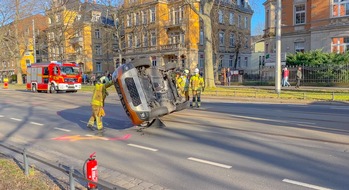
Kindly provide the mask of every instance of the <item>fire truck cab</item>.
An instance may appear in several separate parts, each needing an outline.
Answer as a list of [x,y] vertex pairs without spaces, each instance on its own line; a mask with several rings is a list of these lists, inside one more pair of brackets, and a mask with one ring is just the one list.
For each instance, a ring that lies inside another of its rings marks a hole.
[[73,92],[77,92],[77,90],[81,89],[81,80],[82,82],[81,71],[79,65],[74,63],[61,63],[56,61],[52,61],[47,63],[35,63],[27,67],[27,81],[26,86],[27,90],[31,90],[33,92],[38,92],[45,91],[51,93],[55,93],[59,91]]

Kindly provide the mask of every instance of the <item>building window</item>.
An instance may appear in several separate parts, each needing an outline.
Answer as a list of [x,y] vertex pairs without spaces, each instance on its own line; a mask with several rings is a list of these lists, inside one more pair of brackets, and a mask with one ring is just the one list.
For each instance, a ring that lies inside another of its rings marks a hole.
[[245,59],[245,68],[249,67],[248,66],[248,57],[243,58]]
[[128,47],[131,48],[133,47],[133,34],[132,33],[128,35]]
[[238,57],[238,61],[237,65],[240,69],[241,67],[241,57]]
[[333,0],[332,13],[332,14],[334,17],[349,16],[349,0]]
[[229,19],[229,24],[232,25],[234,24],[234,13],[230,12]]
[[203,45],[204,43],[204,33],[201,29],[200,31],[200,45]]
[[295,22],[296,26],[298,24],[305,24],[305,17],[306,19],[305,15],[306,11],[305,10],[305,4],[298,4],[300,5],[295,5]]
[[223,22],[223,12],[224,11],[220,10],[218,12],[218,20],[221,25]]
[[232,32],[230,35],[230,41],[229,39],[230,45],[230,47],[234,47],[234,36],[235,36]]
[[143,33],[143,47],[148,47],[148,37],[146,32],[144,35]]
[[156,39],[156,32],[154,31],[152,32],[151,33],[151,46],[156,46],[156,42],[157,44]]
[[136,35],[135,36],[135,44],[138,49],[141,45],[141,38]]
[[96,45],[95,48],[96,55],[102,55],[102,49],[100,45]]
[[199,67],[202,68],[204,67],[204,55],[202,54],[200,54],[199,61]]
[[265,28],[267,28],[267,30],[270,26],[269,27],[270,23],[270,17],[269,10],[267,10],[266,13],[266,19],[265,17],[266,21],[265,24]]
[[224,32],[219,32],[219,44],[220,46],[224,46]]
[[155,67],[157,66],[157,62],[156,57],[152,57],[152,66]]
[[142,24],[147,24],[147,15],[146,11],[142,11]]
[[229,59],[229,67],[233,67],[233,60],[234,56],[230,56]]
[[305,50],[304,46],[304,42],[296,42],[294,43],[295,47],[295,52],[302,52],[302,54]]
[[127,15],[127,27],[129,27],[133,24],[132,23],[131,15]]
[[137,13],[135,15],[135,24],[136,26],[140,25],[140,15],[141,14]]
[[96,62],[96,71],[98,72],[102,72],[102,64],[100,62]]
[[245,39],[245,48],[248,48],[249,46],[249,38],[247,36]]
[[238,15],[238,27],[241,28],[241,15]]
[[332,52],[337,53],[343,53],[347,51],[348,51],[349,47],[349,37],[340,37],[336,38],[333,38],[332,41]]
[[245,17],[245,23],[244,21],[245,25],[245,29],[248,29],[249,27],[248,17]]
[[99,29],[95,29],[95,38],[100,38],[100,30]]
[[156,16],[155,7],[154,7],[150,9],[150,21],[151,23],[155,22]]

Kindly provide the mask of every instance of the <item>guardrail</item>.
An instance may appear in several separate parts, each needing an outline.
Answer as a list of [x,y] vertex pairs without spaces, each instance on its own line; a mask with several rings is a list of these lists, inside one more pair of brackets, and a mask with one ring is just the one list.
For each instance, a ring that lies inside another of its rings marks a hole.
[[14,146],[10,145],[5,145],[4,143],[0,143],[0,146],[7,149],[22,155],[23,156],[24,170],[24,174],[29,177],[29,159],[27,158],[30,158],[48,166],[52,168],[60,171],[63,173],[68,174],[69,178],[69,184],[70,190],[75,190],[75,179],[81,180],[87,183],[89,183],[97,185],[99,190],[126,190],[125,188],[119,187],[103,180],[99,179],[98,183],[91,181],[87,179],[82,175],[74,172],[75,171],[73,166],[66,167],[66,168],[62,168],[63,164],[59,163],[57,166],[57,164],[53,164],[49,161],[46,159],[36,155],[27,152],[26,147],[22,150]]

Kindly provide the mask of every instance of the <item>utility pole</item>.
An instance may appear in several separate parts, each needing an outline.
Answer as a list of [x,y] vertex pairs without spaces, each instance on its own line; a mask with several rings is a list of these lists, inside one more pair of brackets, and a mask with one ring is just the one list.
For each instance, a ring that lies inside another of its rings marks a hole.
[[281,90],[281,0],[277,0],[276,11],[276,56],[275,75],[275,90],[277,94],[280,94]]
[[33,51],[34,59],[34,63],[36,63],[36,43],[35,28],[35,22],[33,18],[32,23],[33,27],[32,25],[33,29]]
[[18,38],[19,38],[18,30],[18,26],[20,17],[19,6],[19,0],[16,0],[15,4],[16,8],[15,25],[15,55],[16,69],[16,73],[15,73],[17,77],[17,84],[23,84],[22,71],[20,60],[20,49],[19,42]]

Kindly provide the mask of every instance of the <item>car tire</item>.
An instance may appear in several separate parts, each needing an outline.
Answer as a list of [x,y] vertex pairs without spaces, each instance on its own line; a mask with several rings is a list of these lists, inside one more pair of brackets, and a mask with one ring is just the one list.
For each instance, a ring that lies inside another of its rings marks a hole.
[[37,93],[38,91],[37,92],[37,88],[36,84],[32,84],[32,91],[33,93]]
[[51,84],[50,87],[50,93],[54,94],[58,92],[56,90],[54,84]]
[[171,63],[167,63],[165,66],[165,69],[166,71],[173,70],[177,68],[177,63],[169,62]]
[[135,62],[133,63],[132,61],[132,63],[135,68],[142,67],[150,67],[151,65],[151,63],[147,62]]

